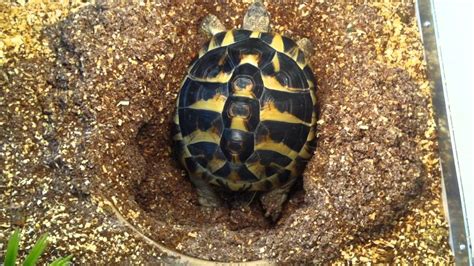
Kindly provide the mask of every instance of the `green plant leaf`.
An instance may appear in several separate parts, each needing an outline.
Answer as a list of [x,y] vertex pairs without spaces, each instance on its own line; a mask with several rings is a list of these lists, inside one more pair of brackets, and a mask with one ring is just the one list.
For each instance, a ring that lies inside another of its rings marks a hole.
[[8,242],[7,249],[5,255],[4,265],[7,266],[14,266],[18,252],[19,246],[20,236],[20,232],[17,228],[10,237]]
[[47,232],[40,237],[40,238],[33,247],[23,263],[24,266],[34,266],[45,249],[47,245]]
[[72,259],[72,255],[70,255],[65,257],[59,258],[53,261],[50,265],[51,266],[65,266],[70,264],[70,260]]

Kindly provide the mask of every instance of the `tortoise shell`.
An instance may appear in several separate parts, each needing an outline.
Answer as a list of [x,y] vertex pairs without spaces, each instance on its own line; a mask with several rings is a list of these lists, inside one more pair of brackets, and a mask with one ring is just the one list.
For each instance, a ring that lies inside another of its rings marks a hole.
[[178,96],[174,137],[176,152],[181,163],[192,177],[198,176],[211,184],[237,191],[267,191],[293,181],[301,175],[307,161],[311,156],[315,147],[315,128],[317,120],[315,90],[316,83],[312,72],[305,59],[304,54],[292,40],[277,34],[256,32],[245,30],[233,30],[216,34],[199,52],[199,57],[192,62]]

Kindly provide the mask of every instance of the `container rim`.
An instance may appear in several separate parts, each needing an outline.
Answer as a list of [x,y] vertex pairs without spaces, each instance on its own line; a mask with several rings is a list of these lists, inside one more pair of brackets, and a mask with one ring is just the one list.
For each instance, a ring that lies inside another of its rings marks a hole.
[[469,238],[469,231],[465,206],[465,201],[462,193],[463,189],[459,173],[459,166],[455,143],[453,139],[453,129],[449,109],[449,104],[447,100],[447,96],[443,66],[442,55],[438,45],[439,40],[435,6],[432,0],[416,0],[416,11],[419,28],[424,49],[424,56],[427,63],[427,74],[432,90],[433,107],[435,112],[437,129],[440,161],[440,168],[442,176],[442,188],[444,209],[449,225],[450,244],[457,265],[472,265],[471,244]]

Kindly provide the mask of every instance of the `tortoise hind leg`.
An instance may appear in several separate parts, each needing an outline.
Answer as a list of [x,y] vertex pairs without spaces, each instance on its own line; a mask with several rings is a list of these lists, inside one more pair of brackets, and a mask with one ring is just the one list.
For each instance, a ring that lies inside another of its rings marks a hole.
[[266,9],[262,2],[257,0],[250,7],[245,15],[243,20],[243,24],[242,28],[246,30],[262,32],[270,32],[270,17],[269,13]]
[[265,210],[265,217],[270,217],[274,223],[276,222],[280,216],[282,210],[282,206],[288,198],[288,194],[291,188],[297,179],[293,177],[293,179],[287,182],[287,183],[280,187],[267,192],[261,196],[260,200]]
[[201,206],[208,207],[218,207],[222,206],[222,201],[208,182],[202,178],[200,174],[194,173],[190,175],[190,179],[197,191],[198,195],[198,200]]

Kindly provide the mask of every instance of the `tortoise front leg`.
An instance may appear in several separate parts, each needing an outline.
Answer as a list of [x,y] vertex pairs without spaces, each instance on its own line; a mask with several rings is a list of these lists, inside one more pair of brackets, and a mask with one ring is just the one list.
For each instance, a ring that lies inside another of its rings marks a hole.
[[312,44],[310,40],[306,38],[302,38],[296,42],[298,46],[303,52],[307,59],[308,58],[314,53],[314,49]]
[[227,31],[225,27],[219,19],[214,15],[210,14],[203,19],[200,27],[201,31],[207,35],[212,36],[220,32],[222,32]]

